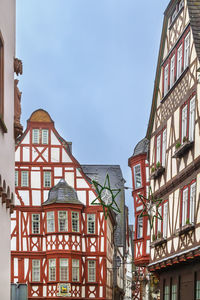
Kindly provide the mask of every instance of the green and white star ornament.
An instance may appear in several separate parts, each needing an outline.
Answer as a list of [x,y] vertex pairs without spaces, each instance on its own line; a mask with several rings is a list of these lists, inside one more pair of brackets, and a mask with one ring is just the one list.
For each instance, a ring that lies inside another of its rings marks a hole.
[[108,213],[111,208],[115,211],[119,213],[120,213],[120,210],[115,200],[116,196],[120,193],[121,189],[113,189],[111,188],[109,175],[107,173],[104,184],[103,186],[96,181],[94,180],[92,180],[92,182],[95,188],[97,193],[97,197],[93,200],[91,204],[96,205],[102,205],[105,218],[106,219],[107,219]]
[[154,198],[151,187],[149,189],[149,193],[148,197],[144,197],[143,195],[139,194],[140,199],[142,202],[144,207],[142,211],[139,216],[140,217],[148,216],[150,227],[152,230],[155,218],[162,220],[162,217],[160,213],[159,212],[159,208],[163,200],[163,199],[158,198]]

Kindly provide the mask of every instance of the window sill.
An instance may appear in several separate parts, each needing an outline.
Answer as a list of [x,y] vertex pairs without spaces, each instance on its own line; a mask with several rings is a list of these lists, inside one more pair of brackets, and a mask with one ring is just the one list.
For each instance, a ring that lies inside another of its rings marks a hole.
[[177,85],[181,80],[187,72],[189,68],[189,65],[181,74],[177,80],[175,81],[173,85],[163,97],[161,100],[161,103],[165,103],[164,102],[172,92],[175,88]]
[[2,117],[0,115],[0,126],[3,132],[3,133],[7,133],[7,131],[8,133],[7,128],[4,122]]
[[164,174],[165,170],[166,169],[162,166],[159,167],[155,169],[155,170],[151,175],[151,179],[156,179],[160,177]]
[[180,228],[178,232],[179,236],[187,233],[190,231],[194,231],[195,227],[194,224],[188,224],[184,225],[184,226]]
[[162,237],[163,238],[160,238],[154,241],[152,244],[153,247],[158,247],[162,245],[167,243],[167,239]]
[[193,146],[194,145],[194,141],[190,142],[191,141],[187,141],[185,142],[177,149],[172,157],[173,158],[180,158],[184,156]]

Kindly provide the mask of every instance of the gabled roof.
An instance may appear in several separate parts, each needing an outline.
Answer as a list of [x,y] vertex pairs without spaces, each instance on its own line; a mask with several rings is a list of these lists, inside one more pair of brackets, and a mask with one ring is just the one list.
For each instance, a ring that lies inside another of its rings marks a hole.
[[48,195],[48,199],[42,204],[44,206],[57,203],[62,204],[79,204],[83,205],[78,199],[78,197],[75,189],[68,185],[66,181],[63,179],[61,179],[55,186],[51,188]]
[[[169,15],[170,10],[176,1],[177,0],[171,0],[165,12],[164,17],[163,26],[162,30],[160,46],[158,59],[154,87],[152,103],[149,121],[146,136],[147,139],[150,139],[153,126],[153,124],[156,108],[156,103],[158,92],[160,78],[161,72],[161,65],[163,57],[164,47],[164,43],[166,35]],[[190,20],[190,23],[192,31],[195,47],[197,54],[198,59],[200,62],[200,0],[187,0],[187,3]]]

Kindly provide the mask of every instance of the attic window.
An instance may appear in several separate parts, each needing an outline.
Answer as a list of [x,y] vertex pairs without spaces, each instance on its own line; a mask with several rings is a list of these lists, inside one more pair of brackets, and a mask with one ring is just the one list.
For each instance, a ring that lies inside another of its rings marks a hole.
[[177,17],[184,7],[184,0],[179,0],[175,6],[175,7],[172,12],[169,20],[169,26],[171,26],[176,19]]

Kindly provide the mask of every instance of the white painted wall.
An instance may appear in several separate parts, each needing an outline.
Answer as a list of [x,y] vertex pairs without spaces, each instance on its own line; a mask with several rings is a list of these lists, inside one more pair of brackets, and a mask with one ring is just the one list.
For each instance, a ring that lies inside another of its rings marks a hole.
[[[7,133],[3,133],[0,128],[0,174],[5,181],[7,187],[9,186],[12,193],[14,193],[14,166],[15,162],[14,157],[15,146],[13,125],[14,127],[14,74],[13,65],[15,54],[15,0],[0,0],[0,29],[4,42],[4,121],[8,131]],[[6,210],[5,205],[1,205],[1,197],[0,200],[0,220],[1,236],[0,275],[0,298],[6,300],[10,300],[10,215],[9,210]]]

